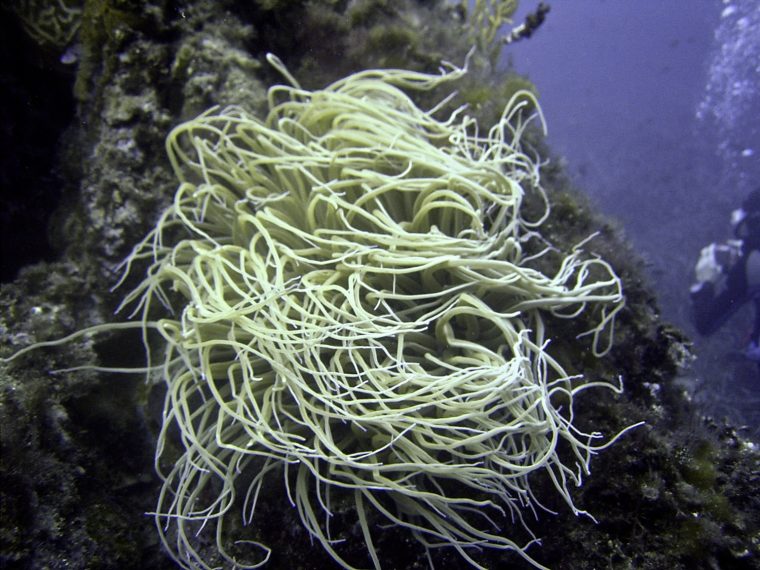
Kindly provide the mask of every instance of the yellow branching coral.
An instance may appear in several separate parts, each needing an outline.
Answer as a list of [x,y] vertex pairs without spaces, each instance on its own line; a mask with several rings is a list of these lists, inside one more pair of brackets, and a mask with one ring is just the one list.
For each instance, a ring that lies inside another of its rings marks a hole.
[[[269,58],[292,82],[269,90],[269,113],[263,121],[238,108],[214,109],[176,128],[166,141],[171,162],[181,182],[172,205],[126,263],[150,262],[143,284],[124,300],[142,314],[141,327],[159,330],[167,345],[162,367],[167,392],[157,464],[165,482],[156,509],[157,526],[165,544],[184,568],[208,568],[193,542],[201,527],[215,527],[219,552],[237,567],[258,567],[268,560],[269,548],[256,542],[247,561],[225,551],[224,518],[241,509],[246,522],[255,523],[256,502],[266,478],[281,477],[305,528],[343,567],[350,568],[328,529],[336,494],[352,500],[372,565],[380,569],[382,554],[374,549],[371,529],[388,522],[408,529],[425,548],[451,547],[476,568],[475,552],[484,548],[513,550],[540,567],[510,535],[509,525],[523,523],[523,512],[540,506],[531,490],[531,478],[542,472],[576,514],[569,488],[586,473],[600,434],[580,432],[573,424],[573,398],[591,386],[618,390],[617,385],[569,376],[552,353],[545,317],[596,316],[592,344],[599,354],[607,350],[612,320],[623,302],[620,281],[608,264],[577,249],[563,257],[540,244],[541,219],[525,220],[522,205],[527,192],[544,198],[537,160],[521,150],[521,137],[529,119],[521,115],[522,107],[539,108],[529,92],[519,92],[507,106],[499,122],[485,134],[461,109],[443,120],[417,107],[404,91],[431,88],[465,73],[451,66],[439,76],[396,70],[372,70],[352,75],[316,92],[301,89],[274,57]],[[184,452],[167,466],[163,453],[171,432],[178,433]],[[157,299],[171,311],[169,317],[157,321],[148,316]],[[558,258],[550,275],[540,269],[550,256]]]

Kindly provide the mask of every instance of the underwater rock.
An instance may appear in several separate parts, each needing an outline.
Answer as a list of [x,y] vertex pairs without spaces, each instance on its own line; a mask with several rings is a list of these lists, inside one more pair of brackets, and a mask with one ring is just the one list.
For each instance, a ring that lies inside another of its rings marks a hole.
[[[257,114],[266,102],[265,86],[279,80],[262,58],[266,52],[276,52],[304,85],[314,89],[358,69],[389,65],[435,72],[442,59],[463,62],[469,47],[461,28],[468,24],[467,14],[442,2],[189,2],[182,5],[120,1],[85,3],[78,35],[81,55],[71,89],[79,103],[66,133],[52,132],[61,142],[60,157],[70,194],[54,221],[52,232],[64,252],[58,261],[30,265],[0,290],[0,356],[6,357],[32,342],[55,339],[88,326],[110,321],[122,294],[110,290],[119,278],[118,264],[153,226],[176,192],[176,182],[163,148],[170,128],[214,104],[238,104]],[[597,359],[590,348],[557,353],[569,374],[581,373],[589,380],[624,381],[624,394],[579,398],[574,410],[581,429],[612,434],[640,421],[646,422],[591,461],[591,474],[572,494],[577,507],[595,516],[597,522],[574,515],[547,479],[538,477],[532,489],[543,505],[559,514],[525,514],[541,544],[530,547],[529,554],[546,567],[757,568],[760,542],[759,451],[733,427],[704,420],[673,379],[688,353],[688,340],[657,317],[657,306],[636,256],[613,225],[596,214],[553,162],[541,168],[541,180],[552,208],[542,228],[543,238],[566,253],[596,231],[591,250],[610,263],[623,284],[627,304],[618,314],[613,347],[605,359]],[[163,550],[150,515],[162,483],[153,471],[154,445],[161,426],[160,388],[148,393],[141,377],[87,370],[50,372],[87,365],[132,368],[144,365],[143,343],[125,333],[114,332],[27,354],[10,363],[0,363],[0,502],[1,506],[0,563],[15,568],[175,568]],[[259,536],[273,551],[271,567],[328,568],[336,564],[310,537],[281,487],[262,490],[256,517]],[[424,551],[403,528],[373,529],[374,546],[384,568],[427,567]],[[334,504],[334,534],[345,539],[345,557],[364,567],[372,565],[351,502],[339,499]],[[478,101],[487,101],[482,86],[505,93],[483,54],[474,54],[469,81],[478,86]],[[493,552],[475,556],[484,567],[532,567],[514,553]],[[462,558],[452,549],[434,549],[431,555],[437,568],[460,568]],[[211,565],[217,559],[215,538],[201,535],[194,546]],[[553,336],[571,338],[584,330],[581,324],[555,319]],[[537,132],[525,133],[542,157],[551,156]],[[137,274],[122,285],[125,292],[140,282]],[[505,535],[531,536],[506,524]],[[528,202],[525,215],[538,211],[541,204]],[[494,116],[484,116],[481,124],[494,124]],[[502,109],[506,100],[483,110]],[[246,538],[244,527],[230,531]]]

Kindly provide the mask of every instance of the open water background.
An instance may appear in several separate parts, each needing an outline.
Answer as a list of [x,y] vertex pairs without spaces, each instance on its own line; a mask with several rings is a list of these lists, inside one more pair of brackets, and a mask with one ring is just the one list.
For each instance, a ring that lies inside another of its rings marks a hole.
[[[564,159],[576,185],[588,193],[601,211],[619,220],[625,232],[645,260],[665,318],[693,335],[696,359],[681,379],[702,403],[706,414],[749,425],[755,436],[760,425],[760,375],[755,365],[744,360],[740,354],[752,324],[752,307],[747,305],[713,337],[699,338],[690,322],[688,289],[700,248],[711,242],[731,238],[730,213],[750,190],[760,186],[760,2],[753,0],[568,0],[552,2],[546,22],[531,39],[506,47],[504,57],[536,84],[547,121],[551,146]],[[523,0],[514,22],[519,23],[539,2]]]

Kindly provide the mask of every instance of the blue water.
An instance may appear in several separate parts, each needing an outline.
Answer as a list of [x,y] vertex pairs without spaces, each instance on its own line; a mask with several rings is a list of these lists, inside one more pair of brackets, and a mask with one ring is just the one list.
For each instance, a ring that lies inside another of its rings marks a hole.
[[[760,379],[755,368],[737,358],[752,322],[752,306],[746,306],[714,336],[700,339],[691,326],[688,287],[693,278],[693,267],[702,245],[730,238],[729,214],[749,191],[760,186],[760,3],[755,0],[571,0],[553,2],[545,23],[531,39],[506,47],[503,58],[536,84],[549,129],[549,140],[579,187],[590,195],[601,211],[619,220],[626,235],[645,259],[652,283],[657,290],[663,316],[693,335],[696,362],[682,374],[685,382],[715,414],[732,416],[735,421],[760,425]],[[524,0],[515,19],[518,24],[539,2]]]

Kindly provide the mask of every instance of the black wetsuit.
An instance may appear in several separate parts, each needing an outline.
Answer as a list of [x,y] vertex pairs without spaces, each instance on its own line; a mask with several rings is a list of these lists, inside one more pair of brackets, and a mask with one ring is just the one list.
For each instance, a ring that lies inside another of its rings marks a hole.
[[[697,331],[703,335],[709,335],[714,332],[744,304],[754,299],[755,309],[755,319],[750,339],[756,346],[760,338],[760,283],[748,283],[748,262],[760,265],[760,188],[752,192],[742,205],[744,217],[736,226],[734,232],[737,239],[742,240],[741,253],[737,261],[727,270],[725,286],[717,293],[712,283],[706,282],[691,293],[693,315]],[[760,270],[753,267],[753,273]],[[759,255],[752,256],[753,252]]]

